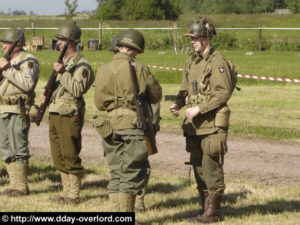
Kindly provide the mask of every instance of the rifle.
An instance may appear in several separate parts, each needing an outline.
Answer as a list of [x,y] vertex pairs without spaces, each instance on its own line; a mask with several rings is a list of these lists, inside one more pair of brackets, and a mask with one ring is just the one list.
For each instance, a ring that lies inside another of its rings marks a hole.
[[[47,107],[49,104],[53,93],[57,87],[55,83],[56,82],[57,74],[57,73],[54,69],[46,85],[44,93],[45,99],[44,103],[41,103],[41,104],[37,112],[35,119],[34,123],[35,122],[37,126],[39,126],[41,121],[42,120]],[[61,52],[57,61],[58,63],[62,63],[63,62],[63,58],[69,45],[72,32],[70,32],[69,36],[66,42],[65,43],[63,50]]]
[[[24,28],[21,28],[19,35],[15,41],[13,41],[8,50],[3,57],[4,58],[8,61],[10,61],[11,57],[11,55],[14,49],[17,45],[18,43],[21,39],[24,33]],[[0,69],[0,82],[2,81],[3,77],[2,73],[3,71],[4,70]]]
[[152,119],[151,106],[144,96],[140,95],[139,94],[139,89],[137,77],[135,67],[129,62],[130,71],[132,84],[133,85],[134,95],[134,100],[138,119],[137,128],[142,129],[144,132],[144,137],[146,142],[148,154],[152,155],[158,152],[156,144],[154,126],[153,128]]

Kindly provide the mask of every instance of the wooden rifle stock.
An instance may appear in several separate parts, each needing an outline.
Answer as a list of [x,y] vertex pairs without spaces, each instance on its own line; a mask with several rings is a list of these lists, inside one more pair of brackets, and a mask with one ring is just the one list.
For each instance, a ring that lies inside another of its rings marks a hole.
[[[17,45],[18,43],[21,39],[24,33],[24,29],[23,27],[20,31],[19,35],[15,41],[14,40],[8,50],[3,57],[4,58],[8,61],[10,61],[11,57],[11,55],[14,49]],[[0,82],[2,81],[3,77],[2,73],[3,71],[4,70],[0,69]]]
[[135,103],[138,120],[137,128],[142,129],[144,132],[144,137],[146,142],[147,150],[149,155],[152,155],[158,152],[156,144],[154,126],[153,128],[152,119],[152,113],[151,106],[147,101],[146,99],[139,95],[139,89],[136,72],[135,67],[129,62],[130,71],[131,75],[131,79],[133,87],[134,93],[134,101]]
[[[37,126],[39,126],[41,121],[42,120],[47,107],[49,104],[53,93],[57,87],[56,88],[55,82],[56,84],[57,73],[54,69],[47,83],[44,93],[45,99],[44,103],[41,103],[34,121],[35,122]],[[70,34],[66,42],[62,51],[61,52],[57,61],[58,63],[62,63],[63,62],[63,58],[69,45],[72,32],[70,32]]]

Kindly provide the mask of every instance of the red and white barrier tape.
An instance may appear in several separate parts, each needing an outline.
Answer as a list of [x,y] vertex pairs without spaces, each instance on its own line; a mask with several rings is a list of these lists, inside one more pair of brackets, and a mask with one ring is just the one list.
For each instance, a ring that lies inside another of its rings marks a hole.
[[[273,77],[258,76],[254,75],[248,75],[238,74],[238,77],[243,78],[253,79],[266,80],[282,82],[300,83],[300,80],[298,79],[285,78]],[[166,70],[179,71],[183,71],[183,69],[179,68],[168,67],[156,66],[152,65],[148,65],[148,67],[153,68]]]

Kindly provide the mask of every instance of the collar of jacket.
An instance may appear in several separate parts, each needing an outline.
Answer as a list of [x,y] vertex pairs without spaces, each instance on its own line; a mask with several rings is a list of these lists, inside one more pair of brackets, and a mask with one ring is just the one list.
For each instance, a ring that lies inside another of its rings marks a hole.
[[76,53],[72,55],[66,59],[63,60],[63,64],[66,65],[73,64],[73,62],[76,57],[79,53],[80,52],[76,52]]
[[132,59],[131,58],[129,54],[121,52],[117,53],[116,56],[115,54],[113,58],[114,60],[119,59],[127,59],[128,61]]

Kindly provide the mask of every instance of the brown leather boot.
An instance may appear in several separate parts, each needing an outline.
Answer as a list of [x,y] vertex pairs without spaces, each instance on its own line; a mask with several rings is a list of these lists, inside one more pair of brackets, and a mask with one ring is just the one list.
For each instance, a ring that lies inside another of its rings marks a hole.
[[213,194],[215,195],[210,194],[208,197],[208,203],[207,208],[202,216],[198,218],[198,222],[203,223],[210,223],[217,222],[222,220],[220,210],[220,204],[222,196],[221,194]]
[[197,216],[190,219],[187,220],[192,223],[196,223],[199,222],[199,218],[203,215],[208,206],[208,198],[209,194],[206,192],[200,192],[199,195],[200,200],[202,208],[200,211],[199,215],[197,215]]

